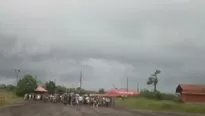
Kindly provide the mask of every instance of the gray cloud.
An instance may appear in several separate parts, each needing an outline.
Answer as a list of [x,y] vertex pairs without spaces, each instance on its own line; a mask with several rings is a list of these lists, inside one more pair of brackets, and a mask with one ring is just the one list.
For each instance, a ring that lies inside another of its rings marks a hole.
[[173,92],[177,84],[182,83],[200,83],[204,81],[204,50],[205,42],[204,38],[205,24],[204,8],[205,2],[201,1],[174,0],[170,1],[166,0],[156,0],[152,2],[145,0],[141,1],[137,0],[130,0],[126,1],[120,0],[98,1],[92,0],[85,1],[81,0],[77,1],[65,0],[58,2],[50,0],[43,0],[30,1],[22,0],[18,1],[0,1],[0,8],[0,75],[2,82],[12,83],[14,78],[14,68],[22,69],[22,75],[28,73],[37,75],[40,80],[44,81],[56,78],[57,83],[67,85],[78,85],[80,69],[83,68],[83,85],[85,88],[96,89],[103,87],[107,89],[112,88],[113,83],[118,87],[125,87],[125,77],[130,77],[130,88],[136,88],[137,81],[140,82],[141,88],[152,88],[146,85],[147,77],[158,68],[162,70],[160,77],[159,90]]

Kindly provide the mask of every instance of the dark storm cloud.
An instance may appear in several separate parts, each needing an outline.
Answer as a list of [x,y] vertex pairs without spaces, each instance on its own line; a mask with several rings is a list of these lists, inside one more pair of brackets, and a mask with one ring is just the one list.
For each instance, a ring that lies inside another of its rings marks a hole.
[[22,75],[28,73],[36,75],[43,81],[56,79],[58,83],[66,85],[79,82],[79,73],[82,67],[84,69],[83,75],[84,79],[83,83],[84,87],[97,89],[102,87],[111,88],[113,83],[119,87],[124,87],[124,81],[125,77],[130,77],[130,88],[136,88],[136,81],[140,82],[142,88],[148,87],[146,84],[147,77],[157,69],[161,69],[159,88],[163,91],[173,91],[176,85],[180,83],[199,83],[204,80],[204,61],[205,55],[203,55],[205,43],[204,37],[205,25],[204,21],[205,17],[203,8],[204,2],[194,1],[174,0],[170,1],[166,0],[157,0],[153,2],[146,0],[142,1],[134,0],[122,1],[124,0],[97,1],[93,0],[83,1],[77,1],[67,0],[59,2],[53,1],[39,0],[28,2],[25,0],[18,1],[5,1],[0,3],[0,58],[0,78],[14,78],[13,69],[18,68],[22,70]]

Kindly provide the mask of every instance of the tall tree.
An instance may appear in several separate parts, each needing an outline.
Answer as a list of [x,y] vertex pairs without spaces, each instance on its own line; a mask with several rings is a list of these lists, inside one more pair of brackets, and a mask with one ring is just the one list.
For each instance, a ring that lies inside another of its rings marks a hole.
[[98,93],[105,93],[105,90],[102,88],[101,87],[98,91]]
[[157,75],[161,73],[161,71],[160,70],[156,70],[154,74],[151,75],[148,79],[147,84],[149,85],[153,85],[154,87],[154,92],[157,92],[157,89],[158,79]]
[[6,89],[6,85],[4,84],[0,84],[0,89]]
[[37,86],[37,83],[35,78],[31,75],[26,75],[21,79],[19,80],[17,86],[16,90],[16,94],[22,96],[26,93],[32,93]]
[[56,92],[60,94],[61,94],[67,91],[67,88],[62,86],[58,86],[60,85],[56,86]]
[[46,85],[45,83],[46,88],[48,91],[48,92],[53,94],[54,92],[55,94],[56,86],[56,85],[54,81],[48,81],[50,82],[46,82]]
[[14,85],[10,84],[6,86],[7,90],[10,91],[14,91],[16,88]]

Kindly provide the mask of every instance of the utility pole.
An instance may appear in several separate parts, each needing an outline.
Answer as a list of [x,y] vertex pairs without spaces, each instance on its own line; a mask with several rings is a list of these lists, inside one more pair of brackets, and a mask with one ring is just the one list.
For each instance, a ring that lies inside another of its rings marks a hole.
[[15,69],[15,73],[17,81],[17,84],[18,86],[19,78],[18,78],[20,70],[19,69]]
[[129,86],[128,83],[129,85],[128,80],[128,76],[126,79],[127,91],[128,93],[128,88]]
[[81,68],[80,75],[80,89],[82,89],[82,70]]
[[137,81],[137,92],[139,92],[139,83]]

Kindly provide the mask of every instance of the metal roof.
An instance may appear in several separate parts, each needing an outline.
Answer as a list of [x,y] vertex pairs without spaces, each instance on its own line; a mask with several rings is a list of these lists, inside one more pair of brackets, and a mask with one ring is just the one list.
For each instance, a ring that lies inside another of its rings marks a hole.
[[40,86],[38,86],[35,90],[35,91],[42,92],[49,92],[47,90]]
[[176,90],[176,92],[184,93],[189,94],[187,93],[194,94],[194,93],[201,94],[205,94],[205,85],[199,84],[179,84]]

